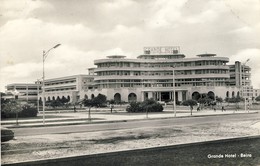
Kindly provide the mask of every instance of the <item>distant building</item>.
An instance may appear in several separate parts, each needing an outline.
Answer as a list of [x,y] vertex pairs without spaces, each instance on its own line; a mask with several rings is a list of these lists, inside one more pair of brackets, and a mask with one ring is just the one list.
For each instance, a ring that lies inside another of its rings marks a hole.
[[251,69],[250,67],[242,64],[241,62],[237,61],[236,60],[235,64],[231,65],[229,65],[230,69],[230,83],[229,81],[230,86],[235,86],[240,88],[240,90],[241,96],[242,96],[247,99],[252,99],[253,95],[253,87],[251,81],[251,72],[250,74]]
[[[77,102],[80,98],[80,94],[81,95],[86,91],[93,88],[92,85],[94,79],[93,76],[87,75],[72,75],[74,76],[70,76],[55,78],[45,80],[45,97],[46,101],[47,101],[65,98],[70,100],[68,101],[72,103],[73,103]],[[42,97],[42,95],[40,98],[41,101]]]
[[41,85],[39,84],[20,83],[19,83],[15,83],[11,84],[8,84],[6,87],[5,97],[4,95],[3,98],[6,99],[16,99],[20,101],[24,101],[33,102],[37,101],[37,98],[38,94],[41,90]]
[[260,96],[260,89],[253,89],[253,98],[255,102],[255,98],[259,96]]

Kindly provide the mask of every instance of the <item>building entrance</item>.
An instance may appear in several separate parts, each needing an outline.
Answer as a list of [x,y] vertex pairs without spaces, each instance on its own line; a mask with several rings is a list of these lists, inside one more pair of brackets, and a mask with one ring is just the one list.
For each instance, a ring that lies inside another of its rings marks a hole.
[[161,101],[165,101],[170,100],[170,92],[161,92]]

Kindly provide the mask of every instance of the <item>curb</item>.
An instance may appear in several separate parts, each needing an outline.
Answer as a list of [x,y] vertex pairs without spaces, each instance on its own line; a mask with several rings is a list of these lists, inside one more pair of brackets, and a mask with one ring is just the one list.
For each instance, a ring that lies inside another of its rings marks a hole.
[[255,135],[253,136],[240,137],[230,138],[226,138],[215,140],[199,142],[185,143],[184,144],[170,145],[165,146],[153,147],[138,149],[134,149],[117,151],[102,153],[83,155],[55,158],[47,159],[33,160],[16,163],[10,163],[4,164],[2,165],[11,166],[18,165],[22,166],[31,165],[61,165],[65,162],[70,164],[75,162],[78,161],[77,164],[82,164],[84,160],[86,161],[94,158],[96,160],[104,158],[110,158],[114,156],[114,157],[119,155],[122,156],[128,156],[132,154],[146,154],[150,152],[155,151],[161,152],[165,150],[174,149],[178,149],[182,148],[199,146],[204,145],[210,145],[233,142],[243,141],[252,140],[256,140],[260,139],[260,135]]
[[[184,118],[198,117],[215,116],[233,115],[246,114],[244,113],[233,113],[231,114],[222,114],[204,115],[193,115],[185,116],[175,117],[171,117],[153,118],[149,118],[137,119],[121,120],[117,120],[99,121],[90,121],[86,119],[85,118],[86,122],[64,123],[58,124],[60,123],[54,124],[47,124],[43,125],[43,124],[36,125],[16,126],[17,125],[9,126],[5,126],[3,127],[12,128],[23,128],[40,127],[48,127],[57,126],[74,125],[81,125],[94,124],[111,123],[129,122],[136,121],[152,120],[167,119]],[[257,114],[260,112],[251,112],[249,113],[245,113],[248,114]],[[94,117],[93,119],[95,119]]]

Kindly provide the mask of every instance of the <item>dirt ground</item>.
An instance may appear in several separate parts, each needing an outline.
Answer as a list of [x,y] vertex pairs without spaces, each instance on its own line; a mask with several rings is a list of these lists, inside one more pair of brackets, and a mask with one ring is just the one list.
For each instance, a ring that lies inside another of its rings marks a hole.
[[171,127],[145,128],[132,129],[95,132],[82,133],[60,134],[54,134],[16,137],[15,139],[1,144],[1,164],[9,163],[13,163],[25,161],[73,156],[91,154],[101,153],[134,149],[138,149],[161,146],[181,144],[187,143],[207,141],[219,139],[239,137],[243,136],[260,135],[260,124],[259,120],[257,121],[249,120],[251,121],[244,121],[240,122],[207,124],[192,126]]

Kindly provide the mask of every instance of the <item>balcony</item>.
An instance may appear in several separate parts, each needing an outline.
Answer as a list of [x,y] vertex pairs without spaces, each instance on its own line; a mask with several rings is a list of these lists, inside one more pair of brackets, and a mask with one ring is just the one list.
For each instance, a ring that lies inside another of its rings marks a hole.
[[[102,80],[109,80],[126,79],[135,79],[139,80],[148,79],[155,79],[159,80],[166,79],[171,79],[174,77],[171,75],[152,75],[148,76],[144,75],[112,75],[110,76],[100,76],[95,78],[95,81]],[[181,79],[188,78],[186,79],[201,78],[228,78],[230,77],[229,74],[217,74],[211,73],[213,74],[198,74],[180,75],[175,75],[175,79]]]
[[[171,67],[153,67],[149,66],[145,67],[137,67],[133,66],[135,67],[107,67],[97,68],[94,70],[97,74],[97,72],[108,71],[141,71],[171,71],[174,69]],[[229,68],[228,66],[218,65],[206,65],[202,66],[185,66],[175,67],[176,72],[177,71],[188,70],[201,70],[216,69],[229,70]]]

